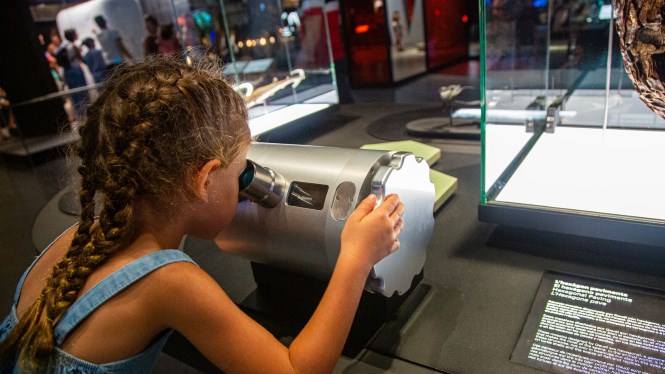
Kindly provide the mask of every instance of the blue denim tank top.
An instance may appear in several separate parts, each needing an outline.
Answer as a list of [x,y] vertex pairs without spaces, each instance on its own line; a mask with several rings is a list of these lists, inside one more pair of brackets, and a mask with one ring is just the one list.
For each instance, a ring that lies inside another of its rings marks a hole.
[[[58,374],[71,373],[145,373],[150,372],[164,345],[173,330],[165,330],[157,338],[155,342],[144,351],[134,356],[118,361],[102,364],[93,364],[70,355],[59,348],[67,336],[81,322],[104,302],[153,271],[165,265],[176,262],[195,262],[180,250],[161,250],[144,256],[137,260],[119,269],[101,281],[70,306],[54,328],[54,335],[56,346],[53,356],[50,360],[46,372]],[[18,322],[16,308],[26,276],[40,257],[40,255],[24,273],[17,287],[11,312],[0,325],[0,341],[3,341]],[[20,373],[20,369],[16,363],[8,363],[9,367],[0,367],[0,373]]]

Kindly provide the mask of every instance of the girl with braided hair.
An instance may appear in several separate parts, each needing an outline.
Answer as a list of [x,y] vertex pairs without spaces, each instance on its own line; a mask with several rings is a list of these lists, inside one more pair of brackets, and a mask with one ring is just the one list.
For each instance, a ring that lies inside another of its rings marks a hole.
[[251,140],[244,101],[222,78],[218,67],[192,66],[170,58],[154,56],[132,66],[120,66],[107,81],[103,91],[88,110],[86,123],[80,128],[81,140],[74,149],[79,159],[81,215],[78,224],[64,232],[35,261],[20,280],[10,315],[0,324],[0,372],[148,372],[171,331],[177,330],[224,372],[329,372],[334,367],[347,336],[368,274],[373,265],[399,247],[398,236],[403,226],[403,205],[394,194],[376,208],[373,195],[364,200],[350,216],[342,233],[340,254],[327,290],[310,320],[288,348],[240,310],[213,279],[177,248],[185,234],[211,240],[231,222],[237,206],[240,175],[246,165],[246,153]]

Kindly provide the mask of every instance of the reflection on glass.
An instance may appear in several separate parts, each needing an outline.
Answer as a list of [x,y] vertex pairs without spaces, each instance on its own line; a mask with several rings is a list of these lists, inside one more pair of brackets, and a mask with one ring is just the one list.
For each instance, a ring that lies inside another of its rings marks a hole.
[[[661,180],[656,163],[664,158],[665,121],[658,117],[641,101],[625,71],[613,19],[610,1],[572,0],[489,0],[482,2],[481,21],[484,25],[482,56],[484,68],[481,72],[484,84],[483,129],[483,203],[515,206],[635,219],[665,220],[665,204],[648,197],[658,195],[665,186],[665,179]],[[474,112],[455,114],[467,116],[482,115]]]
[[392,66],[392,80],[396,82],[423,72],[426,70],[425,59],[425,42],[424,31],[423,0],[411,0],[407,1],[389,0],[385,0],[386,11],[389,16],[390,29],[390,51]]
[[[61,34],[70,29],[78,34],[77,48],[83,39],[91,39],[101,50],[108,66],[115,64],[124,59],[140,59],[150,54],[169,54],[179,56],[183,53],[187,62],[187,53],[203,51],[208,58],[220,61],[224,67],[223,72],[246,99],[251,121],[264,116],[270,116],[295,104],[312,107],[300,112],[310,114],[338,103],[335,60],[343,56],[339,23],[339,8],[336,1],[246,0],[197,1],[193,0],[144,1],[139,8],[135,0],[98,0],[63,8],[57,15],[57,28]],[[94,19],[105,18],[109,30],[113,30],[113,38],[104,37],[105,31]],[[112,51],[113,42],[122,40],[121,51]],[[293,111],[276,116],[280,118],[293,118]],[[80,46],[84,55],[91,49],[86,46]],[[104,43],[108,38],[112,43]]]
[[466,57],[468,53],[469,44],[469,6],[464,2],[452,2],[437,0],[425,0],[425,19],[426,35],[428,36],[427,45],[427,67],[431,68],[454,62],[462,57]]
[[345,9],[344,16],[344,22],[346,39],[349,44],[350,57],[349,55],[350,64],[354,67],[351,71],[351,80],[357,85],[362,85],[380,83],[387,83],[391,81],[391,73],[390,69],[388,43],[386,32],[386,9],[382,0],[374,1],[349,1],[344,2]]
[[[359,1],[348,0],[343,2],[345,8],[344,17],[345,33],[349,44],[352,80],[357,85],[368,85],[397,82],[426,71],[425,15],[424,17],[425,0],[395,0]],[[432,35],[432,42],[438,46],[442,43],[460,43],[466,38],[457,39],[455,35]],[[437,33],[446,31],[439,28],[433,31]],[[460,51],[451,51],[452,54]]]
[[335,91],[334,72],[324,19],[323,2],[304,1],[300,2],[271,0],[250,0],[245,2],[229,1],[191,3],[194,10],[180,8],[176,15],[185,50],[204,47],[213,55],[226,63],[224,73],[236,83],[237,90],[247,97],[248,107],[261,106],[263,110],[250,111],[250,117],[265,115],[285,106],[311,101],[335,103],[334,95],[327,94]]

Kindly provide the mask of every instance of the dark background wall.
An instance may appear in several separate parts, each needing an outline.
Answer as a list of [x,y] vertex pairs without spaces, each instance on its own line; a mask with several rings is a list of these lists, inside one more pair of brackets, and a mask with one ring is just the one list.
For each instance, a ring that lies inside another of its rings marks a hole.
[[[14,104],[55,92],[57,89],[42,51],[26,0],[1,0],[0,5],[0,50],[2,54],[0,58],[0,86],[4,88],[10,101]],[[29,137],[56,133],[59,127],[66,123],[66,118],[61,99],[55,99],[39,103],[16,107],[14,111],[17,122],[24,136]]]

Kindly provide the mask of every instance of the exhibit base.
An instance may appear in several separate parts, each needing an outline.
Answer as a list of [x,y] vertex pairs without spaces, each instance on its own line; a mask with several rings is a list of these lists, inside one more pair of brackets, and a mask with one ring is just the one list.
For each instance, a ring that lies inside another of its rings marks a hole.
[[[288,346],[299,333],[313,314],[327,286],[327,282],[269,266],[251,262],[251,268],[257,287],[237,304],[245,313],[264,327],[281,342]],[[413,280],[411,288],[404,294],[387,298],[381,295],[364,292],[342,353],[347,358],[356,358],[365,349],[370,346],[383,327],[392,321],[411,317],[405,314],[401,304],[407,305],[409,313],[413,313],[427,295],[428,287],[420,287],[424,272],[420,272]],[[206,373],[214,373],[221,372],[210,362],[182,335],[175,331],[164,348],[164,352],[193,367]],[[379,346],[386,346],[383,341]]]
[[[287,345],[300,332],[314,312],[327,286],[327,281],[316,279],[262,264],[252,262],[252,272],[258,287],[239,304],[241,308]],[[364,291],[359,306],[342,354],[349,357],[355,357],[363,350],[385,323],[395,318],[398,309],[410,295],[423,278],[422,272],[413,279],[411,288],[405,294],[388,297]]]
[[512,206],[507,204],[493,203],[478,205],[478,217],[480,221],[521,228],[600,239],[651,246],[661,246],[665,241],[665,225],[640,221],[626,220],[596,215],[597,216],[556,211],[543,210],[541,206],[537,209]]

